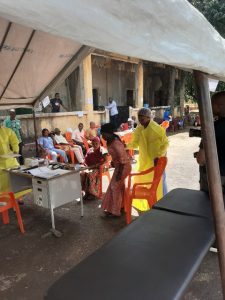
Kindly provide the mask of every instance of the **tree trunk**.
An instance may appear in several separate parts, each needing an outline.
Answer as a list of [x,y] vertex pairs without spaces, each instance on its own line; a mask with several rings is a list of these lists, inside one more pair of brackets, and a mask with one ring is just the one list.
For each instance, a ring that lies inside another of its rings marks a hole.
[[185,76],[186,78],[185,74],[186,75],[185,71],[181,71],[180,86],[180,106],[181,116],[185,115],[184,114],[184,110],[185,94]]
[[169,76],[168,93],[168,105],[172,106],[171,107],[171,112],[173,116],[174,114],[174,95],[175,85],[176,69],[173,67],[169,67]]

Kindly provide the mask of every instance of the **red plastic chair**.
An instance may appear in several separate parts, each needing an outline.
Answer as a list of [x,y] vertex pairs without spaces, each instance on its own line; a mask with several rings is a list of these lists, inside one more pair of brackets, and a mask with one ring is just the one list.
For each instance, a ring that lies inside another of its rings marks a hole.
[[[133,199],[146,199],[148,202],[150,208],[156,203],[157,199],[157,189],[161,179],[167,163],[167,158],[165,157],[160,157],[157,162],[156,166],[153,167],[146,170],[142,172],[136,173],[131,173],[128,177],[128,186],[125,193],[125,199],[124,199],[126,215],[126,220],[127,224],[131,224],[131,215],[132,203]],[[140,176],[145,175],[152,172],[154,172],[153,178],[153,182],[138,183],[134,183],[132,187],[131,186],[131,178],[134,176]]]
[[121,126],[122,131],[128,130],[129,128],[128,123],[122,123]]
[[1,193],[0,196],[0,213],[2,213],[3,224],[8,224],[9,222],[9,216],[8,211],[9,209],[13,209],[15,210],[18,222],[18,223],[21,233],[23,233],[25,232],[21,215],[18,203],[17,203],[13,193],[11,192],[7,193]]

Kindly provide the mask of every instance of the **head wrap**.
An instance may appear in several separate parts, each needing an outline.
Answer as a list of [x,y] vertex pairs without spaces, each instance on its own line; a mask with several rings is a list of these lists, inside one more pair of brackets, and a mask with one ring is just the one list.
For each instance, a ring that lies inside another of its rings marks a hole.
[[147,116],[145,117],[151,118],[151,110],[148,108],[141,108],[138,112],[138,116]]
[[111,123],[107,123],[101,126],[101,133],[106,133],[113,134],[114,132],[114,128],[112,124]]
[[98,138],[97,136],[93,138],[92,141],[93,142],[98,142],[100,145],[100,141],[99,136]]

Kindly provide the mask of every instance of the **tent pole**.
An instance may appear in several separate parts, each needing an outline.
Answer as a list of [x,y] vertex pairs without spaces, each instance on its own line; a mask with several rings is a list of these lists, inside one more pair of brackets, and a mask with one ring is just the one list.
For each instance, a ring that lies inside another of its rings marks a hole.
[[38,149],[37,136],[37,127],[36,120],[35,111],[33,107],[33,120],[34,130],[35,142],[36,156],[37,158],[39,155]]
[[5,33],[1,42],[0,48],[0,52],[1,52],[4,45],[4,43],[8,35],[12,25],[12,22],[9,22],[7,27]]
[[208,76],[199,71],[194,71],[195,80],[197,88],[197,93],[201,123],[202,134],[203,144],[205,152],[206,158],[206,165],[208,180],[210,197],[212,205],[212,211],[213,213],[215,230],[218,247],[219,263],[221,276],[223,295],[225,299],[225,217],[224,208],[223,197],[217,152],[212,112],[211,101],[209,91],[208,80]]

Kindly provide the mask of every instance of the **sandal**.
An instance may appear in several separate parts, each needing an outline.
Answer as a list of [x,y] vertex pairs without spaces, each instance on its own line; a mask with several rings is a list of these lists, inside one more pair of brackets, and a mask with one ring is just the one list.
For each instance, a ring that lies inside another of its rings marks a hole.
[[103,213],[105,214],[100,217],[104,219],[116,218],[120,218],[122,216],[115,215],[111,213],[106,211],[106,212]]

